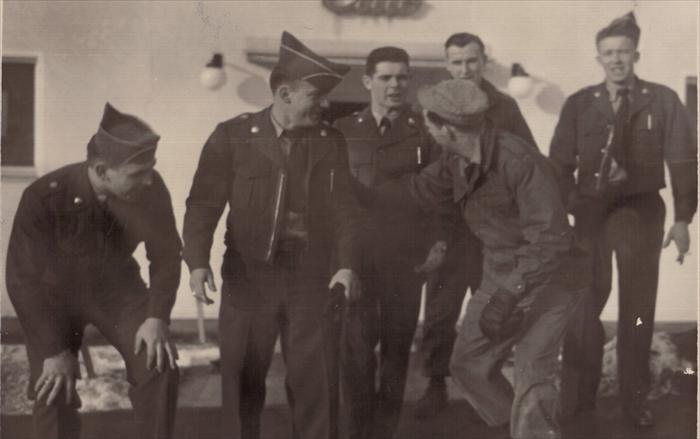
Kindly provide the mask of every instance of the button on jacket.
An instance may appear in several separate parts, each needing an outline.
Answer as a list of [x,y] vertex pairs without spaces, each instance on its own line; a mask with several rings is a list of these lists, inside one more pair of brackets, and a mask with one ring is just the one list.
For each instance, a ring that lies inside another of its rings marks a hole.
[[180,278],[181,260],[180,256],[181,244],[176,228],[169,194],[161,177],[155,172],[153,182],[129,202],[110,198],[105,206],[97,200],[89,181],[87,163],[78,163],[61,168],[35,181],[24,191],[15,218],[7,255],[7,289],[29,342],[46,358],[69,348],[68,319],[72,307],[80,306],[78,300],[97,298],[105,291],[133,287],[133,291],[146,290],[138,265],[132,254],[140,242],[144,242],[150,265],[148,316],[168,321]]

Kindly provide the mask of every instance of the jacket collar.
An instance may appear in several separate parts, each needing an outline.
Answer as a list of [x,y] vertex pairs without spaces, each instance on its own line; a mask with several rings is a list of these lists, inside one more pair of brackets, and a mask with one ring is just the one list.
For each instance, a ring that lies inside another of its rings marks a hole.
[[[637,113],[647,107],[653,99],[653,90],[646,81],[644,81],[635,76],[634,86],[630,90],[630,117],[632,117]],[[615,114],[610,101],[610,95],[606,83],[603,82],[591,88],[590,93],[592,93],[593,99],[592,104],[595,109],[605,116],[609,123],[614,123],[615,118]]]
[[99,202],[91,184],[88,173],[88,162],[78,164],[67,180],[66,187],[65,207],[67,211],[76,212],[85,210],[92,207],[96,206]]
[[[410,136],[414,135],[419,129],[420,120],[418,118],[410,108],[410,105],[406,104],[401,109],[396,119],[392,121],[391,127],[385,133],[381,138],[377,135],[372,137],[376,138],[376,147],[381,147],[396,143]],[[357,121],[361,124],[368,130],[373,133],[378,133],[378,128],[376,120],[369,105],[357,115]]]
[[460,202],[463,198],[476,190],[481,180],[493,167],[495,161],[497,132],[490,120],[486,119],[482,128],[480,141],[481,163],[470,164],[466,159],[454,156],[453,161],[453,167],[452,171],[453,181],[453,195],[455,204]]
[[[270,113],[272,106],[268,106],[267,108],[260,112],[250,115],[248,132],[249,131],[251,145],[256,149],[260,151],[281,168],[285,167],[285,159],[280,148],[277,133],[273,124]],[[303,137],[304,141],[308,141],[309,147],[309,171],[332,149],[327,147],[327,140],[329,136],[329,130],[323,123],[315,127],[311,127],[304,130]]]

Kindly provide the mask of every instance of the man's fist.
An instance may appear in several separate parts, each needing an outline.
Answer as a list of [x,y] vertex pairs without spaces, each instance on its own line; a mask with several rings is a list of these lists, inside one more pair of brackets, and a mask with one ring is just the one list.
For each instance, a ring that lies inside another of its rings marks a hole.
[[524,316],[522,309],[517,309],[518,298],[514,295],[504,291],[497,291],[490,299],[488,303],[482,311],[479,323],[480,328],[483,334],[491,340],[501,340],[506,339],[514,335],[520,327]]

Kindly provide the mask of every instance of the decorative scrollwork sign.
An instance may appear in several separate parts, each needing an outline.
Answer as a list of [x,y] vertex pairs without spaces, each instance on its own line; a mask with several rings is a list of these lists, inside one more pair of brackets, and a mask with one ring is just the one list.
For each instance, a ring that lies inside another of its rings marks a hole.
[[322,0],[323,5],[328,9],[339,15],[354,15],[385,16],[387,17],[408,16],[417,12],[422,6],[423,0]]

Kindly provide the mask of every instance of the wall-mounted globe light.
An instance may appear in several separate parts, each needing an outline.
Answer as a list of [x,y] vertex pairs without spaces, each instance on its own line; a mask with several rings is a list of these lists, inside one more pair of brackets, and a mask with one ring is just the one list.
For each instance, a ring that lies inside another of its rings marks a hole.
[[226,83],[227,77],[224,68],[223,54],[215,53],[211,61],[205,66],[200,75],[200,83],[206,88],[212,90],[216,90],[222,87]]
[[510,95],[516,98],[525,98],[531,93],[533,86],[533,80],[530,76],[519,63],[513,63],[511,71],[511,77],[508,84],[508,90]]

